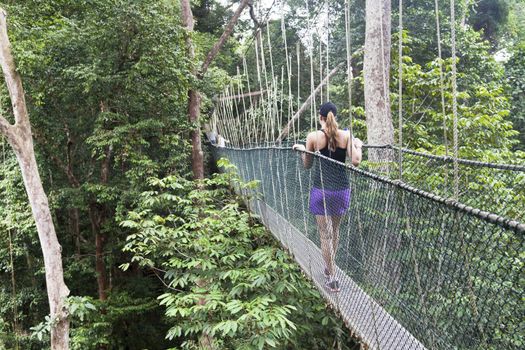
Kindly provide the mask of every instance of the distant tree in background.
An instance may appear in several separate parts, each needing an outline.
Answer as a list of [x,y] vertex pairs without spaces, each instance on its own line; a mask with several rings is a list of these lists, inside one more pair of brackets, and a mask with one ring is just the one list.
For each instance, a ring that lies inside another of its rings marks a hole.
[[474,30],[483,32],[483,38],[491,42],[496,47],[500,39],[504,34],[508,22],[509,10],[509,0],[481,0],[474,3],[470,12],[469,23],[473,26]]

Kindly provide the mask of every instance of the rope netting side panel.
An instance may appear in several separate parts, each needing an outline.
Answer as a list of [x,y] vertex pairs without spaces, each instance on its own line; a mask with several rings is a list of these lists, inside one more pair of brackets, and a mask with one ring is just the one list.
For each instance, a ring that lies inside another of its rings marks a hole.
[[[470,206],[500,215],[521,222],[525,222],[525,164],[501,164],[458,159],[459,176],[458,183],[459,189],[458,200]],[[422,153],[402,148],[403,160],[403,182],[420,189],[447,198],[452,198],[454,190],[452,182],[453,175],[453,158]],[[386,173],[377,169],[384,169],[384,165],[371,162],[368,156],[370,149],[379,154],[379,159],[387,159],[388,154],[394,149],[399,152],[399,147],[387,146],[369,146],[364,148],[363,163],[361,167],[371,172],[379,173],[393,179],[398,179],[398,162],[392,162],[389,167],[390,171]]]
[[[283,148],[270,147],[249,149],[214,148],[215,158],[225,157],[236,166],[243,180],[259,182],[258,197],[249,204],[279,241],[287,248],[326,298],[342,316],[351,330],[373,349],[520,349],[525,342],[524,270],[525,256],[524,225],[493,215],[488,217],[479,211],[416,189],[404,184],[315,155],[311,167],[305,170],[299,153]],[[320,176],[323,186],[340,186],[348,189],[348,209],[339,215],[333,214],[328,221],[332,225],[339,225],[339,230],[332,230],[331,242],[334,246],[335,275],[342,289],[337,293],[326,289],[324,272],[326,264],[318,220],[326,220],[310,213],[310,196]]]

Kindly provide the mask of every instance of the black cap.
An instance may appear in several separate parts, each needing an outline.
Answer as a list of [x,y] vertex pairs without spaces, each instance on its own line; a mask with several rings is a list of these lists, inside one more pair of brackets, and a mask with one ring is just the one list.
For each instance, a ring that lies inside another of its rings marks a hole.
[[320,115],[326,118],[329,112],[331,111],[334,115],[335,117],[337,114],[337,109],[335,105],[331,102],[326,102],[320,106],[320,110],[319,111]]

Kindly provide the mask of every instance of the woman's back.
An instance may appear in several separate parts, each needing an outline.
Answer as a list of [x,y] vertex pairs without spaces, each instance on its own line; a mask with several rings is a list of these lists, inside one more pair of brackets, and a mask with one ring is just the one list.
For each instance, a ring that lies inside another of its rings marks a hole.
[[[313,140],[315,151],[321,151],[325,149],[329,149],[329,140],[328,136],[324,130],[320,129],[312,132],[307,136],[307,140],[309,139]],[[342,149],[346,150],[348,145],[349,134],[342,130],[337,130],[337,133],[335,137],[336,149]]]
[[[347,174],[345,166],[323,158],[318,158],[312,169],[313,173],[313,186],[317,188],[334,190],[345,189],[349,187]],[[344,164],[346,159],[348,139],[349,135],[345,131],[339,130],[336,135],[334,144],[336,145],[336,149],[330,149],[329,144],[329,139],[323,129],[309,134],[307,138],[313,138],[314,148],[324,156]]]

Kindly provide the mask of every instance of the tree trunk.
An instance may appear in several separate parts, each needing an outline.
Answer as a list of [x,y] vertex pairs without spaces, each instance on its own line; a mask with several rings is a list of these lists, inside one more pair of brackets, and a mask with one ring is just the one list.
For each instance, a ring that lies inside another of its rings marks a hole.
[[[389,93],[390,51],[391,43],[391,0],[366,0],[366,27],[364,65],[365,105],[368,143],[372,145],[392,145],[394,141],[394,130],[392,120]],[[391,194],[387,194],[384,203],[383,218],[377,220],[382,224],[382,229],[371,237],[371,242],[368,249],[366,266],[369,266],[367,277],[370,283],[378,287],[396,285],[396,277],[391,275],[391,271],[398,271],[398,267],[393,262],[388,268],[384,260],[390,256],[396,238],[392,233],[390,227],[391,223],[392,199]],[[391,171],[390,166],[395,158],[392,149],[369,149],[368,158],[374,166],[376,172],[387,174]]]
[[191,133],[192,147],[192,169],[195,179],[204,179],[204,158],[202,148],[201,137],[200,116],[201,98],[199,92],[195,90],[189,90],[189,101],[188,105],[189,115],[189,120],[192,125],[194,125],[194,129]]
[[70,293],[64,281],[60,246],[56,234],[49,206],[48,199],[43,188],[35,157],[30,123],[25,102],[25,98],[21,78],[17,72],[11,52],[11,47],[7,33],[6,14],[4,10],[0,8],[0,62],[11,100],[15,122],[12,126],[4,117],[0,115],[0,132],[5,135],[15,153],[21,170],[22,176],[35,221],[44,260],[46,282],[51,318],[54,321],[51,328],[51,349],[56,350],[69,349],[69,322],[68,315],[65,305],[65,300]]
[[[191,133],[192,149],[192,168],[194,179],[204,179],[204,160],[201,142],[200,113],[201,103],[201,98],[198,91],[191,89],[188,93],[189,102],[188,103],[188,116],[190,123],[195,127]],[[207,70],[226,42],[231,35],[235,26],[238,21],[243,10],[250,4],[250,0],[242,0],[239,5],[234,14],[228,23],[222,35],[214,45],[208,54],[199,73],[194,69],[191,73],[198,79],[202,79]],[[194,25],[193,15],[191,9],[191,5],[189,0],[180,0],[181,4],[181,20],[188,33],[186,39],[189,61],[194,61],[195,57],[193,44],[190,36],[193,31]]]
[[48,297],[50,305],[51,317],[55,322],[51,330],[51,347],[55,350],[69,349],[69,323],[67,311],[64,304],[65,300],[69,294],[69,290],[65,284],[63,277],[63,271],[61,255],[61,248],[56,235],[49,208],[48,200],[42,185],[34,153],[31,135],[28,131],[27,133],[18,133],[24,138],[22,147],[13,147],[20,166],[24,183],[28,196],[37,228],[39,238],[43,253],[46,276],[46,282]]
[[[391,0],[366,0],[366,29],[364,63],[365,105],[368,143],[372,145],[394,144],[394,130],[392,122],[389,92],[390,53],[391,41]],[[385,160],[392,160],[391,156],[382,152],[370,150],[369,155],[370,160],[374,161]]]

